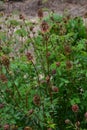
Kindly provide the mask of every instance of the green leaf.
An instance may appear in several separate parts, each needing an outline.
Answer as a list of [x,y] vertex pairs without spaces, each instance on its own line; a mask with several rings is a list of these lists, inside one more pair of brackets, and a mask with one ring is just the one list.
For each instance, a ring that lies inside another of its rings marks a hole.
[[72,98],[70,102],[72,106],[74,104],[79,104],[80,103],[80,99],[78,98],[73,98],[73,100]]
[[19,29],[15,31],[15,35],[16,34],[20,36],[23,37],[27,36],[28,33],[27,32],[24,28],[20,29]]

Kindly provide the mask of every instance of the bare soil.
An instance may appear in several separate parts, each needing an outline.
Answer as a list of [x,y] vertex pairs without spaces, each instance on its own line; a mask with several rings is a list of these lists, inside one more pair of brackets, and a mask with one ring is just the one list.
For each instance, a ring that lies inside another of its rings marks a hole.
[[11,1],[5,2],[4,6],[4,10],[3,10],[6,14],[14,12],[17,12],[25,14],[26,16],[30,16],[35,17],[37,16],[37,13],[38,9],[42,8],[45,9],[53,10],[55,12],[61,14],[65,12],[63,11],[65,11],[74,16],[84,16],[87,12],[87,0],[25,0],[21,1],[23,0],[19,0],[17,1],[13,0]]

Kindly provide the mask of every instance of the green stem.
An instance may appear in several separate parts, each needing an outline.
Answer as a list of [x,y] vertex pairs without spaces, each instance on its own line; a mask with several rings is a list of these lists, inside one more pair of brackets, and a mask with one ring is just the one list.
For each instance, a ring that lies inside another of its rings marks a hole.
[[39,74],[35,65],[33,62],[34,61],[31,61],[36,73],[37,77],[38,86],[39,84],[40,86]]

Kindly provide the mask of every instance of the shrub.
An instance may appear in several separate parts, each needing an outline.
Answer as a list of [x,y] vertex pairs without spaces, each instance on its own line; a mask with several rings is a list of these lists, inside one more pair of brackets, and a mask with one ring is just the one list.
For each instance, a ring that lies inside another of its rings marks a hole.
[[[87,128],[87,120],[86,116],[87,110],[87,103],[86,105],[87,99],[87,37],[86,28],[84,24],[82,19],[78,17],[76,18],[71,18],[63,16],[58,16],[53,13],[48,16],[50,17],[44,18],[40,17],[39,24],[32,23],[26,19],[23,15],[20,15],[21,20],[15,20],[12,16],[7,16],[1,26],[0,37],[0,85],[0,91],[1,95],[0,102],[0,119],[2,129],[6,126],[10,127],[11,129],[15,128],[19,130],[23,129],[44,130],[48,129],[61,130],[71,130],[78,129],[82,130]],[[39,26],[39,30],[36,31],[34,30],[36,26]]]

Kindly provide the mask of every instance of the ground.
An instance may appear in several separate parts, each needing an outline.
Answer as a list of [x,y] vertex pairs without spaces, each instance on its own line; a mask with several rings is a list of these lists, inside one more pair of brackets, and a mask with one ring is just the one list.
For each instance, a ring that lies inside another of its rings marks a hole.
[[84,16],[82,15],[86,14],[87,10],[86,11],[87,5],[87,0],[26,0],[20,1],[22,0],[16,0],[16,3],[15,0],[11,1],[9,1],[4,4],[4,8],[3,10],[5,13],[18,12],[25,14],[25,15],[34,17],[37,16],[37,12],[39,8],[41,8],[53,10],[56,12],[61,14],[62,13],[65,11],[65,12],[68,11],[68,13],[72,14],[70,15],[79,16],[77,15]]

